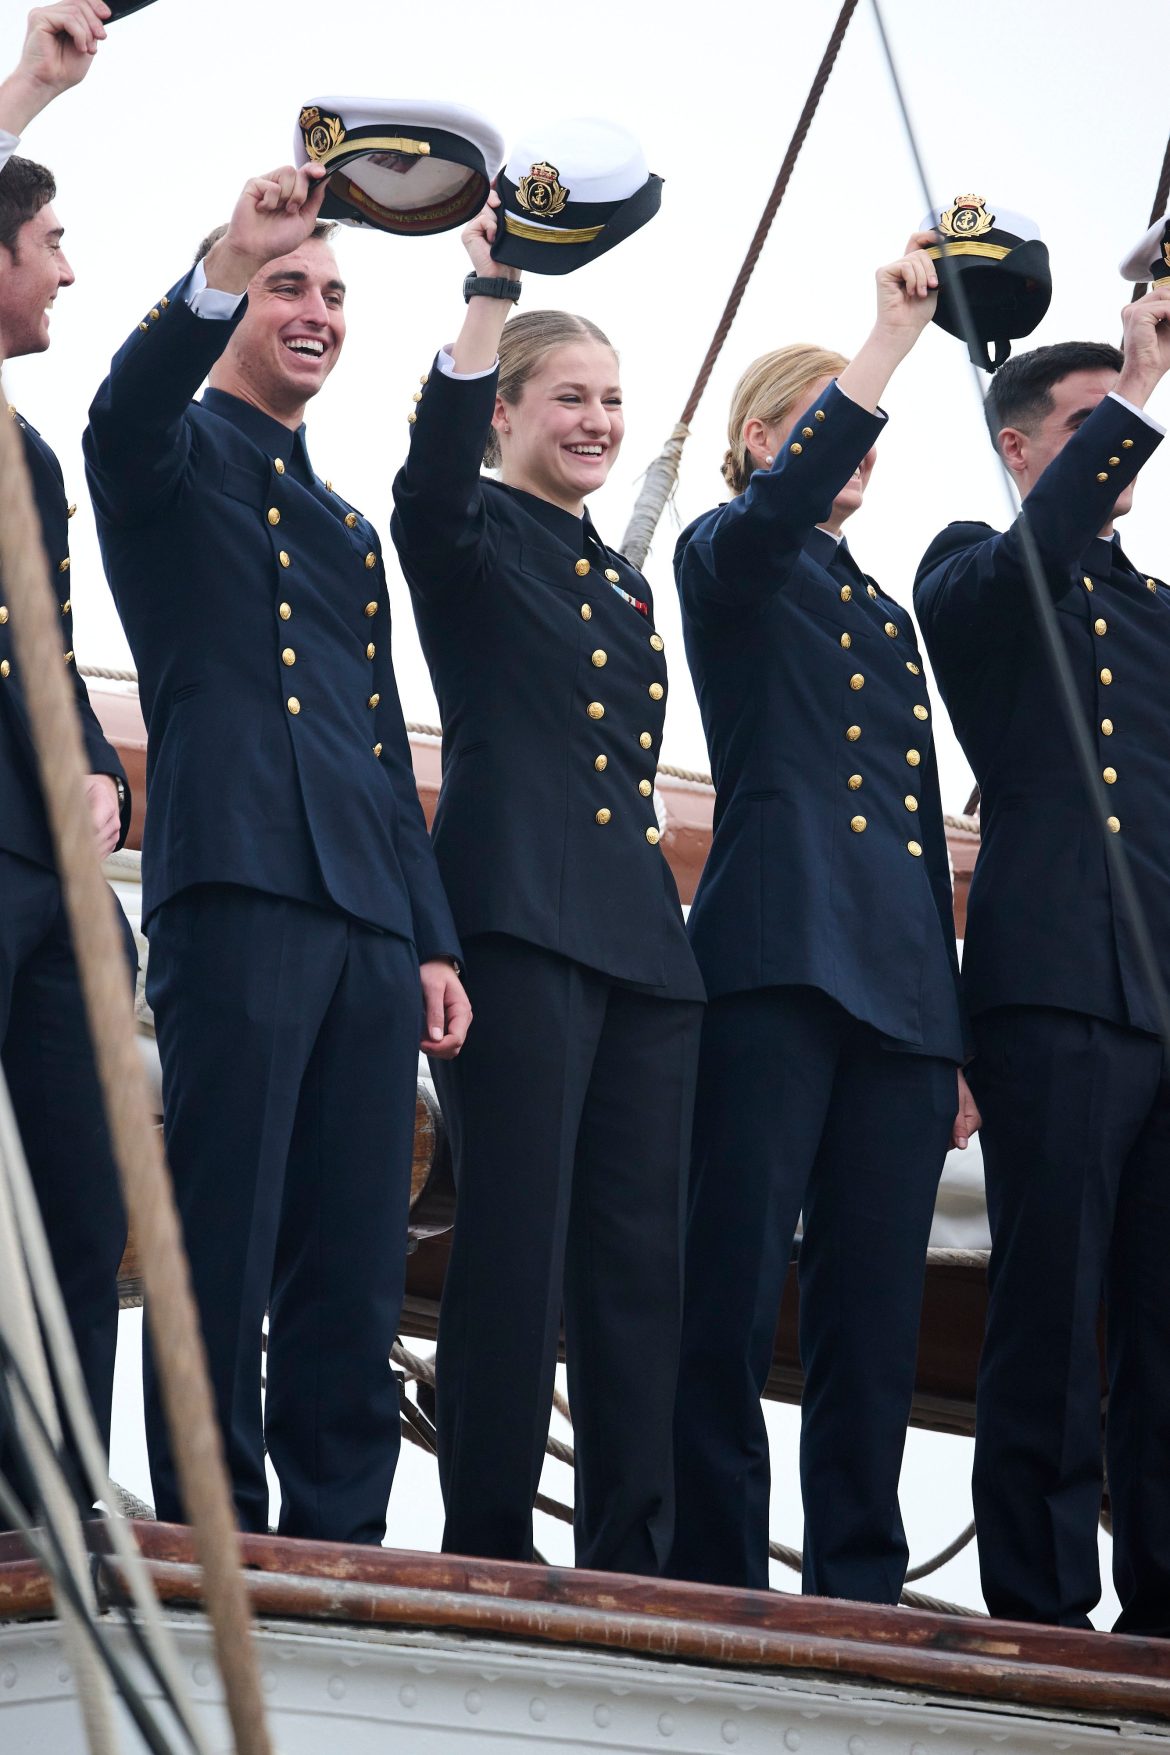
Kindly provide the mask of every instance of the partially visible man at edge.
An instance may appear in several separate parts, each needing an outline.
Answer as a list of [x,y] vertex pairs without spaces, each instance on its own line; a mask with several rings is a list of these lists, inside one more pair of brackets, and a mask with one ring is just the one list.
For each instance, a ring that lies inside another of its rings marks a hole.
[[[24,683],[14,650],[12,614],[0,581],[0,1055],[99,1431],[108,1447],[118,1315],[115,1277],[125,1241],[125,1221],[105,1123],[77,969],[37,772]],[[63,228],[54,210],[55,183],[50,170],[15,153],[23,131],[47,105],[86,77],[110,14],[103,0],[64,0],[31,12],[20,61],[0,86],[0,350],[7,359],[42,353],[50,346],[50,312],[57,293],[75,279],[62,247]],[[18,424],[61,620],[63,662],[70,667],[88,766],[83,807],[93,823],[95,856],[102,859],[122,843],[129,825],[130,799],[122,764],[101,730],[74,658],[68,523],[75,508],[68,504],[59,461],[41,435],[10,405],[7,412]],[[0,1469],[23,1478],[0,1429]],[[135,958],[129,927],[125,927],[128,959]]]
[[1158,289],[1124,309],[1124,354],[1107,344],[1071,343],[1032,350],[998,369],[987,397],[989,425],[1020,492],[1096,761],[1100,798],[1088,798],[1025,577],[1020,522],[1001,535],[980,524],[952,524],[937,537],[920,566],[914,600],[941,692],[981,790],[982,844],[971,887],[963,973],[977,1050],[968,1076],[980,1107],[992,1243],[988,1324],[978,1383],[973,1492],[984,1596],[993,1615],[1085,1627],[1100,1594],[1097,1531],[1102,1492],[1098,1309],[1107,1304],[1109,1399],[1106,1446],[1121,1632],[1170,1636],[1170,1297],[1170,1083],[1153,987],[1106,853],[1111,836],[1125,849],[1164,985],[1170,980],[1170,588],[1133,567],[1117,541],[1113,521],[1130,508],[1134,480],[1163,434],[1142,410],[1170,365],[1170,292]]
[[[148,984],[162,1064],[166,1137],[240,1520],[246,1530],[268,1530],[265,1442],[281,1486],[281,1534],[379,1544],[399,1446],[398,1390],[389,1363],[403,1292],[418,1047],[444,1058],[459,1052],[471,1015],[455,964],[458,944],[425,829],[391,661],[388,592],[375,529],[311,469],[302,415],[335,366],[345,334],[344,287],[320,210],[322,172],[314,165],[249,181],[227,226],[210,235],[195,266],[139,321],[94,401],[84,445],[106,570],[138,667],[150,752],[144,856],[144,917],[152,944]],[[159,1517],[182,1515],[150,1349],[145,1364],[148,1449]],[[269,1308],[266,1410],[261,1418],[261,1334]]]

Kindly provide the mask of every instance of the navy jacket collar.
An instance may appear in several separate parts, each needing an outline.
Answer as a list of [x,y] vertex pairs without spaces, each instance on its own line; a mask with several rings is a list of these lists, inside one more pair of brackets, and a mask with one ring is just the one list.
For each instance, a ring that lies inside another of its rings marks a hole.
[[224,391],[208,388],[201,399],[202,406],[231,423],[273,460],[278,458],[286,464],[301,464],[312,478],[312,468],[308,456],[304,422],[294,431],[256,407]]
[[587,512],[581,517],[570,513],[539,496],[500,482],[505,492],[514,499],[523,510],[538,521],[547,530],[580,554],[585,533],[594,534]]

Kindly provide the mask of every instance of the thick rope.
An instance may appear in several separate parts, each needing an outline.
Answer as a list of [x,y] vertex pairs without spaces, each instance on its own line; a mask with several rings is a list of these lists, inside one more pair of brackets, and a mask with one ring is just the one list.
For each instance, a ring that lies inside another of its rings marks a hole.
[[640,568],[644,565],[653,533],[677,479],[680,452],[716,362],[733,323],[792,174],[857,5],[857,0],[845,0],[828,42],[765,207],[678,423],[658,459],[650,466],[623,539],[621,552]]
[[[1168,139],[1166,150],[1162,164],[1159,180],[1146,226],[1151,226],[1163,217],[1170,202],[1170,139]],[[1135,283],[1131,302],[1142,297],[1148,289],[1148,282]]]
[[0,569],[11,614],[15,657],[26,700],[111,1136],[127,1211],[138,1238],[163,1395],[183,1497],[204,1571],[206,1599],[238,1755],[270,1755],[247,1597],[239,1571],[235,1521],[198,1323],[170,1185],[153,1121],[127,995],[125,964],[113,901],[94,855],[92,825],[83,801],[86,765],[76,707],[62,655],[55,593],[48,578],[42,537],[16,422],[0,417]]

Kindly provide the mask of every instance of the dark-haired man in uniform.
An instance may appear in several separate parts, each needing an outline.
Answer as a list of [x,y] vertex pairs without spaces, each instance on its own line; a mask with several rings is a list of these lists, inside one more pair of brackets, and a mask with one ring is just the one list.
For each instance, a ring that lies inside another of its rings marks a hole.
[[[1019,489],[1098,766],[1098,796],[1088,798],[1025,575],[1021,521],[1001,535],[980,524],[952,524],[934,541],[920,566],[914,600],[944,700],[982,791],[983,840],[970,894],[963,974],[977,1045],[969,1076],[981,1110],[992,1249],[988,1325],[978,1384],[974,1498],[984,1596],[993,1615],[1085,1627],[1100,1592],[1097,1531],[1102,1489],[1097,1321],[1102,1296],[1107,1304],[1109,1404],[1106,1445],[1121,1631],[1170,1635],[1170,1087],[1153,986],[1170,976],[1170,588],[1132,565],[1114,535],[1114,520],[1129,509],[1135,478],[1163,433],[1142,411],[1170,364],[1170,290],[1158,289],[1124,310],[1124,354],[1109,345],[1072,343],[1032,350],[999,368],[987,397],[988,422]],[[1105,847],[1114,835],[1125,849],[1157,959],[1156,972],[1145,965]]]
[[[98,1428],[108,1445],[117,1327],[116,1275],[125,1239],[125,1224],[32,741],[24,682],[14,651],[12,619],[0,581],[0,1053]],[[57,293],[75,279],[62,247],[63,228],[54,210],[55,182],[46,167],[15,154],[23,130],[51,101],[86,77],[109,13],[103,0],[64,0],[31,12],[20,62],[0,86],[0,351],[6,359],[41,353],[49,347],[50,311]],[[84,805],[93,823],[96,857],[103,858],[121,844],[129,824],[130,802],[122,764],[101,730],[74,659],[67,502],[60,465],[46,441],[10,406],[6,412],[18,423],[60,614],[63,661],[70,669],[88,765]],[[0,1469],[9,1470],[0,1433]]]
[[[345,288],[319,211],[324,171],[312,165],[251,180],[199,263],[139,321],[93,403],[85,447],[106,570],[137,662],[150,749],[143,874],[167,1141],[239,1517],[246,1530],[268,1529],[264,1439],[280,1482],[282,1534],[380,1543],[400,1439],[397,1388],[389,1363],[403,1291],[418,1046],[442,1058],[458,1053],[471,1015],[454,964],[458,944],[422,817],[391,659],[388,592],[374,528],[311,469],[302,414],[336,364],[345,334]],[[183,1514],[152,1360],[146,1359],[147,1434],[158,1515]],[[264,1421],[259,1394],[264,1308],[270,1313]]]

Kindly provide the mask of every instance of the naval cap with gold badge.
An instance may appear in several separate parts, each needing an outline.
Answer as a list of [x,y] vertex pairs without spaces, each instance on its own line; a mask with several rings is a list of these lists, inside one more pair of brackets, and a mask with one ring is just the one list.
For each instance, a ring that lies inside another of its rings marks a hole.
[[1162,218],[1154,222],[1120,264],[1120,272],[1125,279],[1136,284],[1145,283],[1163,290],[1170,287],[1170,210]]
[[650,173],[642,148],[633,135],[619,125],[596,117],[555,122],[526,135],[513,149],[496,183],[502,210],[491,255],[506,265],[546,274],[563,274],[592,261],[640,228],[659,210],[663,179]]
[[[971,358],[978,367],[991,373],[1011,355],[1010,341],[1029,335],[1041,323],[1053,296],[1048,253],[1033,219],[994,205],[975,193],[956,196],[951,206],[927,215],[920,229],[939,233],[940,243],[928,247],[927,254],[936,260],[943,258],[935,322],[947,332],[968,341]],[[960,280],[974,334],[968,338],[953,288],[955,280]]]
[[429,235],[462,226],[481,209],[504,156],[503,138],[488,120],[464,107],[430,100],[323,97],[301,107],[294,142],[295,163],[321,162],[331,174],[320,212],[323,218],[408,236]]

